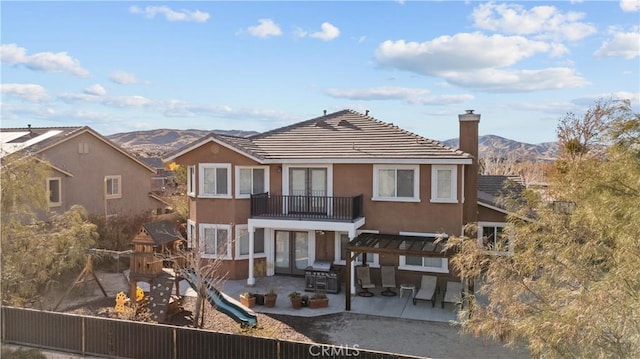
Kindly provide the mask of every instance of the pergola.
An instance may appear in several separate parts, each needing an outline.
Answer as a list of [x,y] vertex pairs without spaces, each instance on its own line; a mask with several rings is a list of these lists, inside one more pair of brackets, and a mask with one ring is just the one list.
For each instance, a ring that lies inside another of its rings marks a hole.
[[389,254],[395,255],[445,258],[452,251],[444,251],[444,246],[446,242],[446,237],[430,236],[419,236],[370,233],[361,233],[345,246],[346,256],[346,276],[345,311],[351,311],[351,265],[355,258],[361,254],[366,253]]

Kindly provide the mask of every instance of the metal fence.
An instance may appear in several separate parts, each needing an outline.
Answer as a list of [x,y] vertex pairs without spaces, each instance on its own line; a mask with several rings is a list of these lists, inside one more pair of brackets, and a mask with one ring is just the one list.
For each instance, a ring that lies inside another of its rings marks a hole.
[[230,359],[239,358],[292,359],[317,358],[414,359],[419,357],[373,351],[354,347],[307,343],[208,331],[191,328],[61,313],[3,306],[1,312],[1,333],[3,342],[83,355],[113,358],[152,358],[156,359],[201,358],[221,358]]

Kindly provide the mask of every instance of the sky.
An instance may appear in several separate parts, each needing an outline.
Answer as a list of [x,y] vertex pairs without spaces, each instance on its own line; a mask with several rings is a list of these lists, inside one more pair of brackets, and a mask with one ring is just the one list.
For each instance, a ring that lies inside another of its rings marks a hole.
[[471,108],[481,115],[480,135],[492,134],[527,143],[555,142],[557,122],[569,112],[580,115],[598,99],[630,99],[634,110],[640,113],[640,0],[582,1],[254,1],[178,1],[92,1],[42,2],[1,0],[1,127],[89,126],[104,135],[124,132],[165,128],[180,129],[265,131],[344,109],[355,110],[428,138],[442,140],[458,137],[458,116]]

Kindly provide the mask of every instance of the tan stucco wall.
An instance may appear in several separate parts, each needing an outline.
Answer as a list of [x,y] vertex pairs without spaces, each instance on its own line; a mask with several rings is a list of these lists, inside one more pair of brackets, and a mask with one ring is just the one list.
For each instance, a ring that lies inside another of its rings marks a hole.
[[[462,227],[462,172],[464,166],[458,165],[457,188],[458,203],[431,203],[431,165],[420,165],[420,202],[404,202],[372,201],[373,189],[373,164],[334,164],[333,169],[333,196],[354,196],[362,194],[366,225],[360,229],[376,230],[382,233],[396,234],[400,232],[445,233],[452,235],[459,235]],[[191,198],[190,203],[190,219],[200,223],[208,223],[234,225],[246,224],[250,215],[250,199]],[[175,159],[176,162],[184,166],[197,165],[201,163],[231,163],[231,192],[235,198],[235,166],[258,166],[259,164],[247,157],[216,143],[207,143]],[[334,232],[327,231],[323,234],[316,233],[315,259],[323,261],[333,261],[335,256],[335,241]],[[248,260],[225,261],[220,271],[228,271],[228,279],[245,279],[248,274]],[[271,164],[269,172],[269,192],[277,195],[282,194],[282,164]],[[421,273],[400,270],[399,277],[409,282],[415,281],[419,284]],[[393,255],[380,255],[380,264],[398,266],[398,257]],[[198,176],[196,176],[196,189],[198,186]]]
[[506,216],[508,215],[491,209],[480,205],[478,205],[478,209],[479,215],[478,221],[485,222],[507,222]]
[[[104,214],[105,210],[104,187],[104,177],[110,175],[121,175],[121,198],[107,200],[107,214],[122,213],[137,213],[154,210],[162,205],[148,195],[151,189],[151,179],[153,172],[146,168],[89,133],[81,134],[44,151],[41,156],[56,166],[73,174],[73,176],[63,178],[63,205],[60,209],[67,210],[74,204],[80,204],[91,214]],[[79,153],[79,143],[87,143],[89,147],[89,153]]]

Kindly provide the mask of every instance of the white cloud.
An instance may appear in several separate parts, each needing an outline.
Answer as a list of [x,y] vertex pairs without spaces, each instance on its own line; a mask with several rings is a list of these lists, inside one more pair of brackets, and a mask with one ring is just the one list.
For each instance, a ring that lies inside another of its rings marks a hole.
[[618,91],[617,92],[603,93],[589,95],[578,98],[572,100],[573,103],[584,107],[591,106],[597,101],[602,99],[609,100],[626,100],[630,101],[632,108],[635,108],[635,112],[640,106],[640,92]]
[[467,88],[475,88],[490,92],[523,92],[584,87],[590,84],[589,82],[570,68],[559,67],[557,68],[548,68],[537,70],[514,70],[484,69],[472,72],[456,72],[450,73],[445,77],[447,81],[455,85]]
[[614,32],[612,38],[603,42],[601,46],[594,52],[594,56],[599,57],[622,57],[626,59],[631,59],[640,56],[640,32],[635,31],[633,32]]
[[327,22],[323,22],[321,26],[321,31],[309,33],[301,28],[296,28],[294,31],[294,36],[299,38],[308,37],[316,38],[325,41],[331,41],[340,36],[340,30],[335,26]]
[[120,84],[139,84],[146,83],[146,82],[139,79],[136,75],[122,71],[115,71],[110,75],[110,79],[114,82]]
[[487,68],[509,66],[540,53],[549,53],[554,55],[558,53],[558,47],[541,41],[530,40],[520,36],[485,35],[480,33],[460,33],[453,36],[442,36],[423,43],[388,40],[379,45],[375,53],[375,59],[380,66],[400,69],[426,75],[438,76],[450,71],[469,71]]
[[167,6],[149,6],[142,8],[135,6],[131,6],[129,9],[130,13],[143,15],[148,18],[154,18],[158,14],[163,14],[166,20],[173,22],[177,21],[192,22],[196,22],[200,23],[205,22],[211,17],[208,13],[197,10],[196,11],[182,10],[179,11],[173,10]]
[[1,94],[19,98],[25,101],[38,103],[39,102],[47,101],[49,97],[45,88],[39,85],[35,84],[26,84],[8,83],[0,84],[0,92]]
[[473,96],[468,94],[456,95],[431,96],[431,92],[427,89],[396,87],[376,87],[365,89],[328,89],[324,92],[330,96],[336,98],[341,98],[353,100],[361,100],[365,101],[376,100],[403,100],[411,104],[426,105],[440,105],[460,103],[467,101],[473,100]]
[[76,102],[95,103],[100,104],[105,106],[121,108],[135,108],[146,107],[152,105],[153,101],[142,96],[135,95],[133,96],[97,96],[90,94],[82,93],[84,94],[74,93],[62,93],[58,95],[59,99],[67,103],[78,103]]
[[635,12],[640,11],[640,0],[620,0],[620,8],[625,12]]
[[281,36],[282,32],[278,24],[274,23],[272,19],[258,19],[258,25],[249,27],[247,31],[251,35],[257,37],[265,38],[273,36]]
[[585,13],[571,12],[564,13],[554,6],[535,6],[530,9],[526,9],[522,5],[489,2],[477,6],[472,13],[472,17],[475,27],[496,32],[520,35],[534,35],[540,38],[552,38],[558,40],[576,41],[596,33],[596,26],[580,21],[585,18]]
[[19,47],[15,44],[2,44],[0,47],[0,56],[2,63],[10,65],[23,65],[32,70],[48,72],[65,72],[80,77],[85,77],[89,76],[89,72],[80,66],[80,61],[71,57],[65,52],[54,53],[50,52],[42,52],[27,56],[27,52],[25,48]]
[[331,41],[340,36],[340,30],[335,26],[327,22],[323,22],[321,26],[321,31],[312,33],[308,36],[315,38],[325,41]]
[[106,94],[106,90],[102,86],[98,84],[95,84],[91,86],[84,89],[83,91],[85,94],[97,96],[103,96]]

